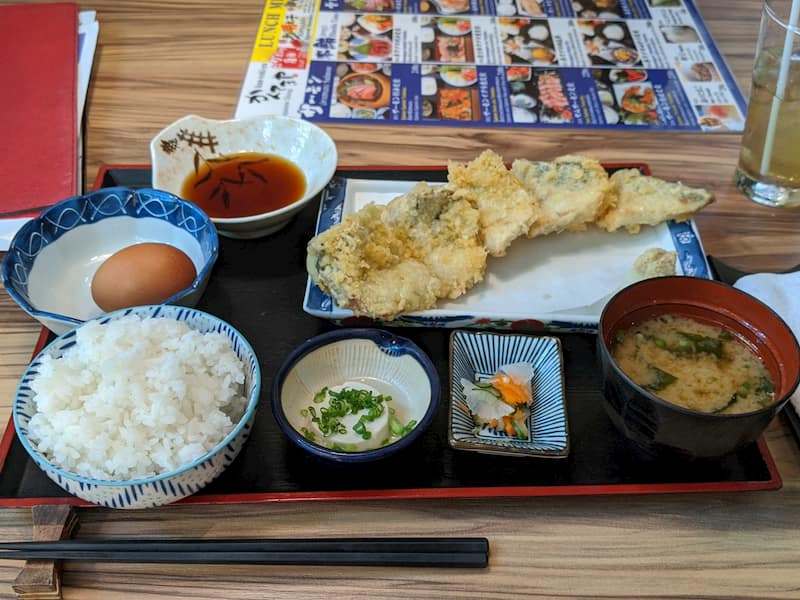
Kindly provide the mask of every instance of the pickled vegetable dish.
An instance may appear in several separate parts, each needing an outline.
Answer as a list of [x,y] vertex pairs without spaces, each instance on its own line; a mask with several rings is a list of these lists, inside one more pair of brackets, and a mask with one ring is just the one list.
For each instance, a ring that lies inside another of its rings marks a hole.
[[462,378],[461,383],[466,405],[475,423],[475,432],[497,436],[505,436],[520,440],[530,440],[528,424],[533,398],[532,380],[535,373],[531,363],[520,362],[502,366],[494,375],[484,380],[472,381]]

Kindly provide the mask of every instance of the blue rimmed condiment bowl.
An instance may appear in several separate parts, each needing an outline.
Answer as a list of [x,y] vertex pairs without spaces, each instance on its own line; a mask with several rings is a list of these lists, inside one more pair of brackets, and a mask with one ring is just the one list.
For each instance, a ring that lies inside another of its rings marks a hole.
[[[428,356],[410,340],[378,329],[344,329],[323,334],[306,341],[289,355],[277,373],[272,390],[272,410],[279,426],[292,443],[318,457],[341,463],[361,463],[384,458],[402,450],[414,442],[429,426],[438,410],[440,398],[440,380]],[[324,389],[340,394],[338,398],[345,406],[334,406]],[[356,406],[355,402],[362,402],[363,411],[343,416],[339,415]],[[360,389],[366,392],[349,398],[347,392]]]

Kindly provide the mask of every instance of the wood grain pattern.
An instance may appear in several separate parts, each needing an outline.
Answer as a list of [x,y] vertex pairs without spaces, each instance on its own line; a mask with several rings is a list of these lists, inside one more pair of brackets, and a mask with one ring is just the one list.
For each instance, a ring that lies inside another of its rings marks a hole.
[[[14,582],[12,586],[20,600],[41,600],[62,598],[61,573],[62,561],[50,560],[28,560]],[[32,511],[32,540],[37,541],[55,541],[69,539],[78,525],[78,517],[73,507],[66,505],[52,505],[50,506],[33,506]]]
[[[123,565],[70,563],[63,566],[64,599],[248,598],[500,598],[795,599],[800,597],[800,449],[780,418],[768,428],[767,439],[785,483],[781,491],[732,494],[438,501],[407,501],[171,507],[126,513],[81,508],[81,538],[176,536],[243,537],[349,535],[486,535],[491,543],[490,567],[486,571],[405,569]],[[94,78],[87,102],[86,181],[90,185],[103,164],[149,163],[149,140],[171,121],[190,113],[216,118],[231,118],[264,2],[96,0],[81,7],[97,10],[101,26]],[[584,152],[605,161],[647,161],[656,175],[712,189],[718,201],[697,217],[706,251],[744,269],[779,270],[800,263],[800,212],[765,209],[744,199],[731,183],[740,137],[734,134],[706,135],[688,133],[477,129],[341,125],[325,127],[337,141],[342,166],[443,164],[449,159],[468,160],[489,146],[506,157],[549,158],[568,152]],[[701,12],[740,85],[747,90],[758,25],[760,2],[699,0]],[[0,419],[7,422],[14,390],[40,329],[3,293],[0,297]],[[31,518],[28,510],[0,509],[0,540],[31,539]],[[0,598],[14,598],[11,586],[23,563],[0,562]]]

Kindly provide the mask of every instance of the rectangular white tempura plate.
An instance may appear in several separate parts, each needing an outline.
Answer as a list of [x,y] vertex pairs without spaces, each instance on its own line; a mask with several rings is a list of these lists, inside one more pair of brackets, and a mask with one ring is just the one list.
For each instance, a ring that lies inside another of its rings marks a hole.
[[[631,234],[624,230],[611,233],[592,227],[583,232],[567,232],[530,239],[520,238],[514,241],[505,257],[489,258],[483,281],[456,300],[444,300],[434,309],[401,315],[390,322],[374,320],[379,323],[395,326],[454,327],[483,327],[495,329],[516,329],[595,332],[605,303],[616,292],[639,279],[633,268],[636,258],[646,250],[655,247],[678,252],[677,275],[711,278],[709,266],[693,221],[679,223],[671,221],[652,227],[642,227],[639,233]],[[417,181],[425,180],[435,186],[435,171],[414,172],[418,179],[370,179],[370,170],[357,178],[336,175],[322,192],[315,235],[321,233],[371,202],[382,205],[411,189]],[[337,306],[332,298],[308,279],[303,309],[310,314],[346,325],[366,322],[351,311]]]

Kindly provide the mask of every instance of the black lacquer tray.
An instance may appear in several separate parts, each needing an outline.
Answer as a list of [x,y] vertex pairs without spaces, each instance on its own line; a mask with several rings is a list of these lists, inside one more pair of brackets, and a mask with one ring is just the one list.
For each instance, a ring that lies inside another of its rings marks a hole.
[[[287,228],[265,239],[237,240],[220,237],[220,254],[199,308],[227,320],[250,340],[262,365],[262,398],[251,437],[234,463],[215,482],[180,503],[227,503],[348,499],[574,495],[730,491],[777,489],[782,483],[763,438],[719,460],[691,461],[673,457],[645,456],[631,446],[614,430],[602,407],[594,335],[579,333],[559,333],[563,349],[571,453],[565,459],[493,456],[451,449],[447,442],[448,346],[451,329],[397,328],[392,331],[415,341],[432,359],[441,376],[443,404],[431,427],[410,447],[391,457],[368,465],[338,465],[324,462],[293,446],[280,431],[271,413],[270,390],[274,376],[286,355],[305,339],[337,327],[301,310],[306,283],[305,249],[316,224],[318,204],[313,201]],[[28,457],[9,422],[0,447],[0,506],[27,506],[52,503],[85,504],[50,481]],[[105,167],[98,178],[98,186],[147,187],[150,182],[150,167]],[[342,169],[338,175],[363,178],[437,178],[430,170]],[[44,331],[39,346],[53,337]]]

